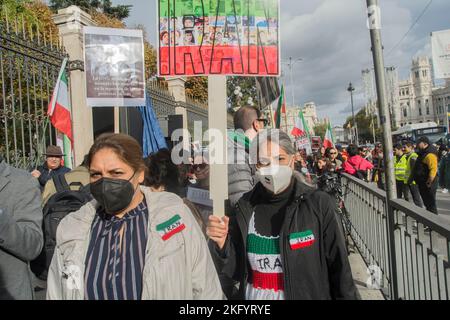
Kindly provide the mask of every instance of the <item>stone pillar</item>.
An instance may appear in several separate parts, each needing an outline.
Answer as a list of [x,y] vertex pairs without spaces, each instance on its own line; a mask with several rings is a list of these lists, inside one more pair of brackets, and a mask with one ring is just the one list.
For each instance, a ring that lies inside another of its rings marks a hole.
[[[175,101],[186,102],[185,84],[186,80],[184,77],[179,77],[175,78],[167,78],[166,81],[168,85],[168,89],[169,93],[173,95]],[[185,107],[178,106],[180,107],[176,107],[175,114],[183,116],[183,129],[188,131],[188,120],[187,111]],[[189,138],[187,135],[183,135],[183,148],[187,150],[189,147]]]
[[70,85],[70,92],[72,112],[72,122],[74,141],[74,149],[75,165],[79,165],[83,160],[84,157],[88,152],[93,142],[93,121],[92,108],[88,107],[86,101],[86,87],[84,70],[83,37],[83,26],[94,26],[95,24],[90,15],[83,11],[78,6],[71,6],[62,10],[58,10],[58,14],[53,16],[53,20],[58,27],[61,40],[64,47],[69,56]]
[[166,81],[168,85],[169,94],[170,92],[174,97],[177,102],[178,101],[186,102],[185,85],[186,79],[181,77],[176,77],[178,78],[167,78]]

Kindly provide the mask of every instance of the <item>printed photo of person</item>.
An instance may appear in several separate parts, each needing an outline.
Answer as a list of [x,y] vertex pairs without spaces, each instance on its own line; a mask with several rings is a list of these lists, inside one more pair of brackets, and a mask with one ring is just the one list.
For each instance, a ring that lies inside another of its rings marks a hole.
[[278,28],[278,19],[274,18],[269,18],[269,27],[274,28]]
[[170,20],[170,30],[178,30],[182,28],[182,26],[180,26],[179,22],[177,17],[171,17]]
[[244,26],[248,26],[250,27],[255,26],[255,17],[253,16],[243,16],[242,19],[242,25]]
[[204,36],[204,28],[202,23],[201,25],[195,26],[195,36],[196,42],[198,45],[202,44],[202,43]]
[[227,39],[227,43],[228,45],[232,45],[233,46],[238,45],[239,41],[238,43],[238,37],[236,32],[229,32],[228,35]]
[[160,39],[161,47],[165,47],[169,45],[169,35],[168,31],[162,31],[160,35]]
[[220,31],[216,31],[215,38],[215,45],[223,45],[224,43],[223,33]]
[[268,38],[266,29],[258,29],[258,44],[263,46],[267,46],[268,44]]
[[278,41],[278,29],[276,28],[271,28],[270,30],[269,28],[268,39],[268,44],[271,45],[277,45]]
[[183,19],[183,28],[186,29],[192,29],[194,26],[195,19],[194,16],[184,16]]
[[184,45],[186,46],[190,46],[195,45],[195,41],[194,37],[193,32],[192,30],[185,30],[184,35]]
[[227,24],[234,25],[240,24],[241,20],[240,17],[237,17],[233,15],[234,16],[227,16],[227,19],[226,17]]
[[243,31],[244,36],[243,41],[243,45],[256,45],[257,38],[256,35],[256,28],[251,27],[253,28],[244,27],[244,33]]
[[161,18],[160,21],[160,31],[163,31],[168,30],[168,18]]
[[256,27],[263,28],[261,27],[266,27],[266,29],[269,25],[267,19],[263,18],[256,18]]
[[171,31],[170,36],[170,42],[171,46],[178,46],[180,45],[181,35],[180,31],[178,30],[174,31]]

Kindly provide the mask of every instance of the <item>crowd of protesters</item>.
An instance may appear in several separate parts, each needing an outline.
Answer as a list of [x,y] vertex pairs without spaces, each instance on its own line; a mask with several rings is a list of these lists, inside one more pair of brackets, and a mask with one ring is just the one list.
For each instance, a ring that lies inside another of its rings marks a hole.
[[[123,134],[105,134],[97,138],[80,166],[71,171],[62,165],[63,152],[59,147],[51,146],[47,149],[45,163],[30,173],[10,167],[0,156],[0,299],[32,299],[34,295],[30,265],[34,274],[47,282],[47,299],[123,300],[130,299],[236,299],[259,300],[310,299],[356,299],[357,295],[350,268],[344,233],[339,221],[335,199],[317,188],[320,177],[344,172],[384,188],[384,156],[381,144],[372,148],[353,145],[322,147],[314,155],[295,150],[290,136],[278,129],[265,129],[267,122],[256,107],[242,107],[234,116],[235,130],[228,131],[228,199],[226,216],[215,216],[209,194],[209,165],[208,150],[202,149],[187,153],[187,160],[180,164],[174,164],[171,150],[162,149],[144,159],[140,145],[134,138]],[[396,145],[393,153],[398,198],[413,199],[415,204],[437,214],[435,196],[439,184],[446,193],[450,187],[450,156],[447,146],[439,151],[425,138],[420,138],[416,145],[410,142]],[[72,207],[74,199],[81,205]]]

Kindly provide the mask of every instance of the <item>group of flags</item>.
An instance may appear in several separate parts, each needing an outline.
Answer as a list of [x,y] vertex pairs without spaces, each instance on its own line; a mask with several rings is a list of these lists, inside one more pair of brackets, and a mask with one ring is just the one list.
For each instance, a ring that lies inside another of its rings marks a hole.
[[[300,110],[297,118],[296,119],[294,127],[290,133],[296,140],[302,139],[304,142],[306,138],[311,143],[310,131],[307,123],[304,117],[302,110]],[[279,129],[281,126],[281,116],[283,113],[286,117],[286,106],[284,84],[281,88],[281,93],[278,102],[277,109],[274,114],[274,121],[275,127]],[[327,121],[327,129],[324,137],[323,146],[326,148],[330,147],[334,147],[334,140],[330,121]]]

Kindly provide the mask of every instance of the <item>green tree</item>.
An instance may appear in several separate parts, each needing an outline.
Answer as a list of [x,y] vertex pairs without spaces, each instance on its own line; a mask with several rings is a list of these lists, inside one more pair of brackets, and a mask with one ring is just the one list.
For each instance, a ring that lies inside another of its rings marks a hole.
[[314,132],[316,136],[320,136],[323,141],[324,138],[326,133],[327,127],[327,123],[325,122],[323,123],[319,123],[314,126]]
[[[227,82],[227,92],[228,102],[230,109],[236,108],[236,107],[248,105],[249,97],[253,101],[253,105],[258,106],[258,97],[256,86],[256,79],[253,77],[241,77],[236,76],[232,77],[228,77]],[[238,87],[242,97],[240,95],[236,95],[235,92]]]
[[57,10],[65,8],[71,5],[75,5],[86,11],[89,13],[95,12],[94,11],[103,13],[109,16],[117,19],[122,21],[128,17],[130,13],[132,6],[130,5],[121,5],[113,6],[111,0],[50,0],[50,6],[52,10],[56,12]]
[[[368,115],[365,108],[362,108],[355,116],[355,121],[358,127],[358,133],[360,142],[373,141],[373,129],[375,126],[375,133],[376,139],[378,142],[381,138],[381,130],[377,126],[377,122],[376,115]],[[344,128],[348,128],[350,124],[352,128],[354,125],[352,116],[346,118],[347,119],[344,125]]]
[[189,77],[186,82],[185,86],[186,90],[186,94],[195,99],[200,101],[207,102],[208,98],[208,78],[206,77]]

